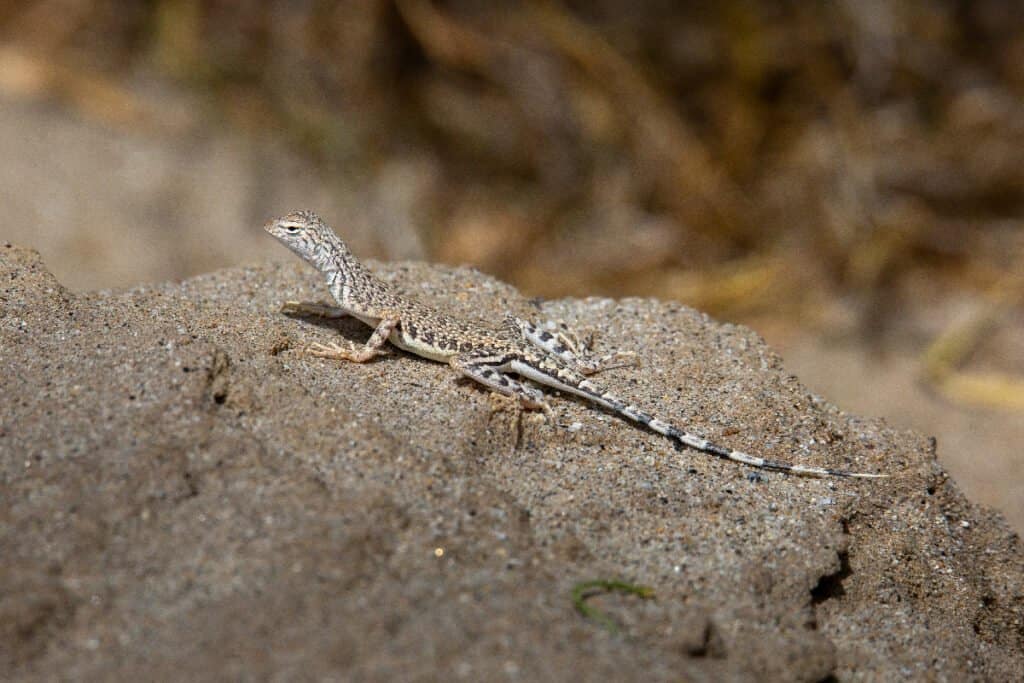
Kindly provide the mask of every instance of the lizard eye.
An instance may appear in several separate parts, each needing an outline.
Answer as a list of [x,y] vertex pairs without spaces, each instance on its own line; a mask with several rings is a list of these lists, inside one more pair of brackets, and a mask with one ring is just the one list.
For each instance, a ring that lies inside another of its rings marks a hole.
[[298,234],[301,230],[300,226],[293,225],[285,226],[285,231],[289,234],[293,235]]

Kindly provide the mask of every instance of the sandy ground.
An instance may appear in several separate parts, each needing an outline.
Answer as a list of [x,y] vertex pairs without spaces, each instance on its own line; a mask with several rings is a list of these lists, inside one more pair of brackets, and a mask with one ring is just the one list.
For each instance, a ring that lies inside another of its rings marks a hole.
[[[317,277],[298,263],[223,270],[183,282],[80,295],[62,287],[33,252],[0,243],[0,467],[5,503],[1,508],[0,666],[12,680],[294,678],[372,680],[688,680],[1013,679],[1024,667],[1024,556],[1019,538],[999,515],[970,502],[938,462],[930,438],[846,413],[810,393],[750,329],[716,322],[685,307],[646,300],[570,300],[539,304],[478,273],[401,263],[379,268],[384,278],[428,301],[446,301],[466,315],[496,316],[508,309],[536,317],[560,317],[598,333],[602,349],[632,339],[646,364],[603,374],[600,382],[723,443],[780,459],[893,474],[887,481],[809,480],[750,470],[684,450],[576,401],[555,397],[557,425],[454,377],[449,368],[397,352],[364,365],[330,363],[300,353],[308,342],[367,336],[359,323],[299,320],[276,313],[283,298],[321,299]],[[649,586],[652,596],[594,595],[587,603],[612,617],[614,632],[574,610],[573,589],[596,578]]]

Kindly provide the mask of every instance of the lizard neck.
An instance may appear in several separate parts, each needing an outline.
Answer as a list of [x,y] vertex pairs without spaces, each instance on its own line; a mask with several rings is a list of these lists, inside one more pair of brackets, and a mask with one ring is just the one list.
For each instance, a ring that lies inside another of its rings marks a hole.
[[331,231],[325,240],[308,258],[311,263],[324,277],[330,290],[335,297],[341,300],[340,295],[364,276],[365,270],[360,262],[349,251],[347,246]]
[[335,300],[344,306],[357,308],[364,303],[365,298],[375,298],[374,292],[378,292],[381,288],[375,277],[360,262],[353,258],[349,258],[342,261],[336,261],[322,268],[329,290]]
[[329,290],[332,294],[337,299],[345,287],[346,281],[345,273],[342,269],[335,267],[329,267],[323,271]]

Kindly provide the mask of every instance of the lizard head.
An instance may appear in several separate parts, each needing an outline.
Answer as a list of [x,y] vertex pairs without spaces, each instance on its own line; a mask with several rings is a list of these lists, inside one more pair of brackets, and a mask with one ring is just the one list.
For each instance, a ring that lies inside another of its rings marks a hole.
[[338,264],[344,262],[350,253],[346,245],[323,220],[318,214],[307,210],[299,210],[271,220],[264,226],[265,230],[301,258],[322,271],[337,268]]

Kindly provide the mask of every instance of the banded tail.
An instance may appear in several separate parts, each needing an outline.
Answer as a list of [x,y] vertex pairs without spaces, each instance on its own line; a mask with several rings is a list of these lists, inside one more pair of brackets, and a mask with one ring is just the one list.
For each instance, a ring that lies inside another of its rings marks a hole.
[[865,479],[888,478],[886,474],[863,473],[827,468],[812,467],[761,458],[715,444],[702,437],[680,429],[649,414],[598,387],[581,374],[567,367],[555,365],[549,362],[541,364],[543,371],[521,361],[513,361],[510,365],[511,370],[538,383],[578,396],[611,410],[635,423],[648,428],[672,440],[678,448],[687,447],[727,460],[762,469],[778,471],[800,476],[817,477],[840,477]]

